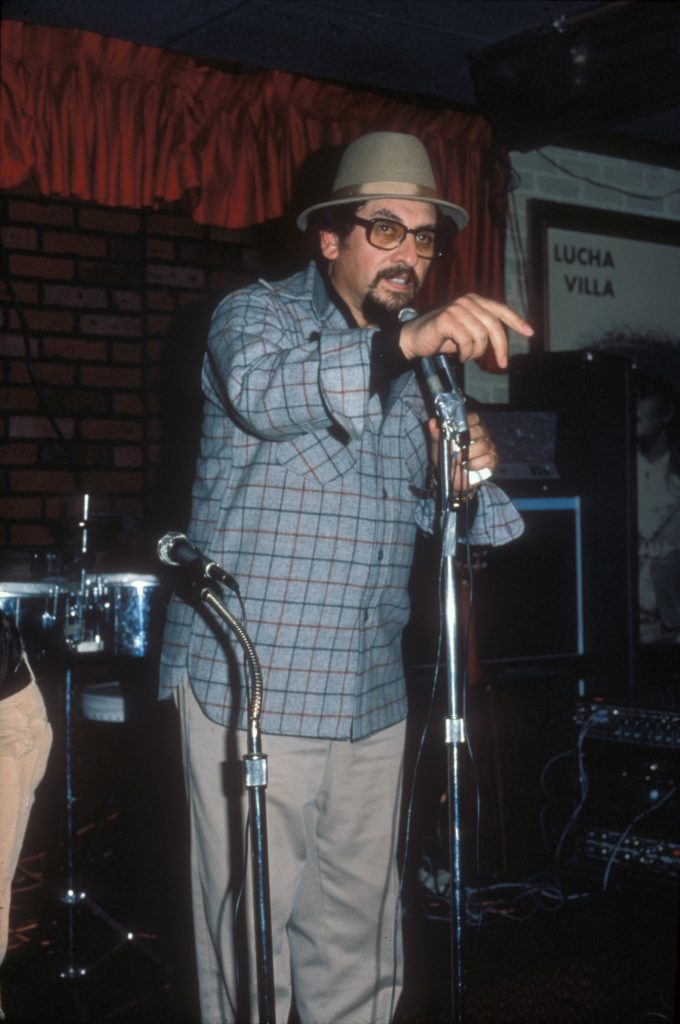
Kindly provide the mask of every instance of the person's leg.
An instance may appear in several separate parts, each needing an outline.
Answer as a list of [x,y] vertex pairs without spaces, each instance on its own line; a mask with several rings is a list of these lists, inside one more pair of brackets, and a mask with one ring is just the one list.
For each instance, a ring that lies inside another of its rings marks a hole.
[[7,951],[11,886],[18,862],[36,789],[45,774],[48,756],[52,741],[52,729],[48,722],[42,694],[33,680],[27,687],[15,694],[0,701],[0,965]]
[[[242,732],[232,733],[210,721],[201,710],[187,682],[178,693],[186,787],[190,806],[192,894],[202,1024],[258,1022],[256,964],[253,937],[253,901],[250,864],[250,848],[245,835],[249,802],[244,789],[242,757],[246,750],[246,735]],[[263,749],[268,759],[269,780],[265,792],[269,857],[270,893],[276,1016],[282,1024],[286,1023],[291,1003],[290,957],[286,929],[305,860],[304,806],[314,801],[314,792],[321,776],[329,742],[267,735],[263,737]]]
[[289,928],[294,993],[302,1024],[386,1024],[394,1012],[402,987],[401,909],[398,905],[398,878],[396,855],[402,776],[404,728],[402,723],[359,742],[332,742],[315,803],[306,806],[305,823],[309,853]]

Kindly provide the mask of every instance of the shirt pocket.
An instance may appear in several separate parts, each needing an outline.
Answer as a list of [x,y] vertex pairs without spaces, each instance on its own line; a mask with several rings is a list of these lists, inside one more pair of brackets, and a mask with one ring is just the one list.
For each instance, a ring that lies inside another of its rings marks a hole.
[[328,484],[342,477],[351,471],[357,460],[345,442],[329,433],[324,435],[308,434],[277,444],[277,458],[281,468],[322,485]]

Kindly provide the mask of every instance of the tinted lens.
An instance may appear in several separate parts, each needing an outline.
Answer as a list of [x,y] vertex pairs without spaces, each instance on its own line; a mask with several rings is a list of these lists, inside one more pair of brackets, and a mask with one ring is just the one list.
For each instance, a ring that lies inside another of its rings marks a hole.
[[404,226],[396,222],[388,220],[377,219],[372,222],[369,239],[370,243],[380,248],[389,249],[395,248],[402,243],[406,235],[406,230]]
[[416,246],[416,250],[419,256],[426,258],[432,258],[435,253],[435,231],[423,230],[414,234]]
[[414,235],[416,251],[422,258],[432,258],[435,253],[435,232],[427,229],[417,230],[408,230],[401,224],[392,220],[375,219],[371,224],[369,239],[370,243],[379,248],[390,250],[398,247],[409,233]]

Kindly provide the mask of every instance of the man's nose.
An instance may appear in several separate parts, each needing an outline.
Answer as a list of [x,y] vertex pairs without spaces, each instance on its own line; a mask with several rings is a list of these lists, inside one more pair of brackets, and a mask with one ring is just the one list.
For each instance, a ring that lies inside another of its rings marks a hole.
[[392,253],[394,262],[402,262],[406,263],[411,267],[415,266],[419,258],[416,248],[415,238],[413,234],[406,234],[403,240]]

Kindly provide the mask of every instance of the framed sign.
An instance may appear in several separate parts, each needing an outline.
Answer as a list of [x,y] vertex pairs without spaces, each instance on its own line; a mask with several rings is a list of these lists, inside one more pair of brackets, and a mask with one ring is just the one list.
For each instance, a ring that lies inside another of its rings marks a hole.
[[[676,649],[680,644],[680,223],[539,201],[529,201],[530,302],[538,337],[536,350],[559,351],[581,349],[606,350],[630,361],[634,368],[637,498],[639,639],[641,644]],[[613,446],[621,440],[612,436]]]
[[528,204],[529,228],[529,267],[530,319],[537,331],[536,347],[552,351],[579,349],[598,343],[602,337],[620,331],[676,337],[680,323],[680,222],[638,216],[577,206],[531,200]]

